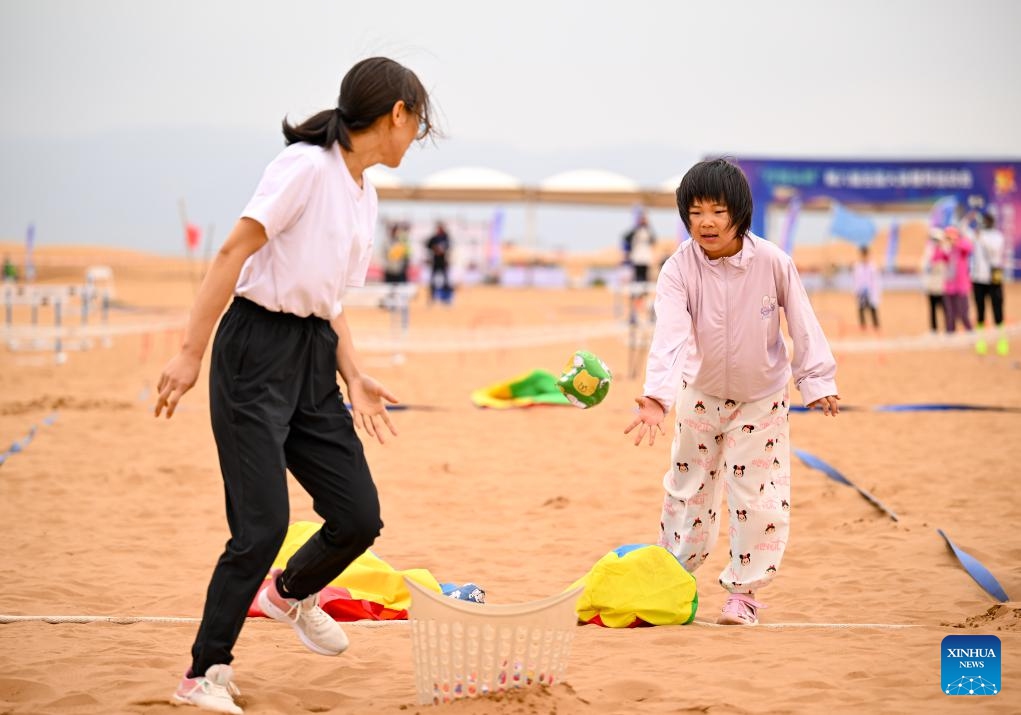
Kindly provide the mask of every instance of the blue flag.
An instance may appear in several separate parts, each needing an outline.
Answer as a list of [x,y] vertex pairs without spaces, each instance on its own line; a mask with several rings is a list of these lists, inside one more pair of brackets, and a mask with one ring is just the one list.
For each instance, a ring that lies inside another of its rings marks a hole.
[[27,230],[25,244],[25,270],[24,277],[26,281],[31,282],[35,280],[36,272],[33,253],[35,242],[35,228],[34,223],[29,223]]
[[784,220],[781,232],[780,247],[789,255],[792,253],[795,230],[797,220],[801,206],[801,201],[796,195],[790,200]]
[[832,222],[830,228],[831,235],[850,241],[860,246],[868,246],[873,240],[876,233],[876,227],[874,222],[871,218],[852,212],[839,203],[834,203]]
[[947,196],[937,200],[930,210],[930,226],[942,229],[954,224],[954,216],[958,203],[956,196]]

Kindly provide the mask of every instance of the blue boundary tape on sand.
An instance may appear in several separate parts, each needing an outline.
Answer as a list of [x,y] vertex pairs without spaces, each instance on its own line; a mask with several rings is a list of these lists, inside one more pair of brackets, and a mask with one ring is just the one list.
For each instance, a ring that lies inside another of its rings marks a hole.
[[[990,571],[974,557],[957,547],[942,529],[937,529],[937,533],[943,538],[963,568],[984,591],[1001,602],[1006,602],[1010,600],[1004,589]],[[836,469],[816,456],[799,449],[791,449],[806,466],[822,472],[835,481],[855,489],[862,496],[880,510],[888,515],[895,521],[900,521],[895,513],[890,510],[871,494],[856,485]]]
[[[433,406],[408,404],[398,403],[400,404],[389,404],[385,405],[386,411],[407,411],[411,410],[418,411],[435,411],[442,410],[442,408]],[[345,403],[345,407],[349,410],[353,409],[351,403]]]
[[1021,412],[1021,408],[1002,406],[991,406],[953,403],[918,403],[914,404],[884,405],[874,407],[873,410],[881,412],[931,411],[975,411],[998,412]]
[[990,571],[974,557],[957,547],[945,532],[941,529],[937,529],[937,533],[945,540],[948,546],[966,571],[986,592],[1001,602],[1006,602],[1010,600],[1004,589]]
[[836,469],[819,458],[807,452],[795,448],[793,451],[806,466],[822,472],[835,481],[855,489],[864,498],[895,521],[899,520],[896,514],[885,506],[875,497],[865,490],[855,484]]
[[[24,437],[12,443],[8,449],[0,454],[0,465],[4,464],[12,455],[17,454],[25,450],[32,441],[38,430],[38,425],[32,425]],[[49,414],[41,420],[42,424],[46,426],[52,425],[56,419],[56,412]]]

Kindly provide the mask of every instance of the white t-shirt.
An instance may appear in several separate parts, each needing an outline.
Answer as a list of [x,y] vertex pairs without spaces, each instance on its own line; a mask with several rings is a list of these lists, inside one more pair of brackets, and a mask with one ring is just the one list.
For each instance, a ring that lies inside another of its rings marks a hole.
[[987,284],[991,282],[992,268],[1000,268],[1003,264],[1003,254],[1005,242],[1004,236],[998,229],[982,229],[977,232],[971,259],[971,278],[974,283]]
[[377,193],[367,177],[363,177],[364,188],[360,188],[349,173],[337,143],[327,149],[300,142],[286,147],[266,168],[254,194],[241,215],[259,221],[267,231],[268,243],[250,257],[243,266],[234,292],[272,311],[289,313],[302,317],[313,315],[329,320],[342,312],[342,300],[348,288],[363,286],[371,257],[378,211]]
[[859,260],[853,265],[853,285],[856,296],[866,298],[871,306],[878,308],[881,294],[881,281],[879,271],[876,265],[871,262],[863,262]]
[[947,263],[943,261],[934,261],[934,255],[937,244],[935,240],[929,238],[924,248],[921,268],[923,288],[928,295],[943,296],[947,273]]
[[650,230],[644,226],[640,226],[633,232],[630,256],[630,260],[633,265],[641,265],[648,266],[653,262],[654,256],[654,239]]

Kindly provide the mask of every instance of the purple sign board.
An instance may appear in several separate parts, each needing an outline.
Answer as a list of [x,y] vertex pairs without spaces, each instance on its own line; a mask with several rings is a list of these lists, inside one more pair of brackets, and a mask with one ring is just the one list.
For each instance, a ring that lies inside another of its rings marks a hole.
[[981,197],[983,204],[994,216],[1012,251],[1015,278],[1021,275],[1021,161],[913,161],[801,160],[741,158],[736,160],[750,182],[754,204],[752,231],[765,237],[767,207],[774,202],[789,202],[793,197],[802,202],[825,197],[842,203],[891,204],[914,203],[927,210],[941,200],[953,197],[959,206],[967,206],[973,197]]

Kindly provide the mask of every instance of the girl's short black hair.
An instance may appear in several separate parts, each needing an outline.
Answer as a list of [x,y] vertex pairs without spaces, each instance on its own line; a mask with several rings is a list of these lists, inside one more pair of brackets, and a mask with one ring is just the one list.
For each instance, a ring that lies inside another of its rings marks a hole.
[[350,132],[367,129],[377,119],[390,113],[397,101],[403,101],[407,110],[417,117],[419,124],[419,140],[437,132],[432,122],[430,101],[428,93],[414,72],[395,61],[384,57],[372,57],[360,61],[351,68],[342,80],[337,106],[317,113],[300,124],[291,125],[285,117],[282,128],[286,143],[304,142],[328,148],[338,141],[344,149],[351,150]]
[[676,191],[676,199],[680,216],[689,234],[691,230],[689,210],[696,200],[719,201],[727,206],[732,224],[736,227],[738,236],[743,236],[750,230],[753,207],[751,191],[746,177],[736,164],[721,158],[698,162],[684,175]]

